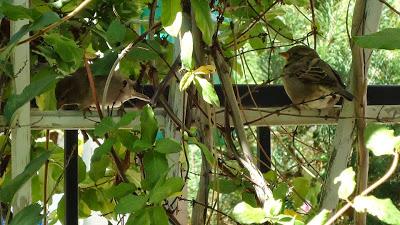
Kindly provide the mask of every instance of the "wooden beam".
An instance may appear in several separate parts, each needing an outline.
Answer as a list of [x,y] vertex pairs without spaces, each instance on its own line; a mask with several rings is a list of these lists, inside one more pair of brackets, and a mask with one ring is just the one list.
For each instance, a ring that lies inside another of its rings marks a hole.
[[[325,109],[320,111],[316,110],[305,110],[299,111],[293,108],[281,110],[283,107],[269,107],[267,108],[250,108],[242,109],[244,115],[244,122],[254,126],[281,125],[289,125],[336,124],[339,115],[340,107]],[[48,111],[42,112],[37,109],[31,109],[31,128],[35,130],[46,129],[93,129],[100,120],[94,113],[84,118],[82,112],[78,111]],[[400,123],[400,105],[369,105],[367,108],[367,122],[393,123]],[[160,127],[165,127],[165,123],[166,113],[161,109],[156,107],[155,112]],[[223,108],[219,108],[216,114],[216,122],[220,124],[224,124],[224,117]],[[124,128],[129,128],[138,127],[140,120],[135,120]],[[0,129],[6,127],[4,117],[0,115]],[[114,113],[113,120],[118,121],[120,117]],[[135,111],[135,109],[126,109],[127,112]]]

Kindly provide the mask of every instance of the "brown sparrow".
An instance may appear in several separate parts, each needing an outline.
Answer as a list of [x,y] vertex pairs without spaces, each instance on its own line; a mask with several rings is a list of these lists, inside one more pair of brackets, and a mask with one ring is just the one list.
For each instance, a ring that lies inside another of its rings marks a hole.
[[288,51],[279,53],[288,60],[283,70],[283,82],[285,90],[291,100],[296,106],[308,108],[320,109],[333,107],[339,100],[341,96],[350,101],[352,101],[354,96],[346,90],[344,85],[337,71],[336,71],[327,63],[320,58],[316,51],[306,46],[299,46],[291,47]]
[[[90,107],[96,107],[92,97],[92,92],[90,88],[89,82],[84,69],[80,69],[72,75],[62,79],[57,83],[55,92],[57,101],[57,109],[58,109],[65,105],[77,105],[82,110],[87,109]],[[136,82],[124,77],[117,72],[113,76],[111,80],[106,99],[106,106],[117,108],[121,106],[124,102],[134,98],[149,102],[150,98],[143,94],[136,92],[134,88]],[[101,105],[102,96],[107,78],[108,76],[95,76],[94,80],[98,100]]]

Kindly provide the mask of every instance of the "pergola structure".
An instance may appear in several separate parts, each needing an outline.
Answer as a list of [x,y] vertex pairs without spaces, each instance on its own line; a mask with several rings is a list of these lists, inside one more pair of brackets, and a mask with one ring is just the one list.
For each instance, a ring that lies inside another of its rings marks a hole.
[[[270,163],[266,158],[270,156],[271,150],[271,145],[269,125],[301,125],[324,124],[335,124],[339,118],[339,114],[341,109],[340,105],[334,108],[321,110],[298,110],[290,106],[291,103],[282,86],[270,86],[240,85],[236,87],[239,92],[243,114],[246,122],[251,126],[256,126],[259,142],[268,155],[262,154],[259,150],[259,159],[265,163],[259,165],[262,172],[266,172]],[[52,129],[61,129],[65,130],[65,161],[69,161],[65,169],[66,224],[71,225],[78,224],[78,175],[77,152],[73,150],[77,148],[78,138],[78,129],[93,129],[100,120],[96,113],[89,115],[85,118],[81,111],[67,111],[63,110],[42,112],[32,107],[30,119],[31,123],[30,128],[35,130]],[[366,117],[372,122],[400,122],[400,86],[368,86],[368,104]],[[166,115],[164,111],[160,108],[155,108],[157,119],[160,127],[164,127]],[[224,124],[224,108],[216,109],[216,123]],[[224,98],[221,88],[218,84],[216,90],[223,106]],[[152,97],[153,91],[150,86],[145,86],[144,93]],[[4,118],[0,115],[0,127],[6,127]],[[136,110],[138,109],[126,107],[127,112]],[[130,129],[136,122],[135,121],[125,127]],[[119,119],[115,112],[113,118]],[[256,103],[254,105],[253,98]]]

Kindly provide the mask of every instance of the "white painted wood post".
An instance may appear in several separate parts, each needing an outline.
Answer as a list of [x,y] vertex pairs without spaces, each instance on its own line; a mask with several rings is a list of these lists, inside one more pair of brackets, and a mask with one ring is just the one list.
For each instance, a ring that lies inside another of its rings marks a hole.
[[[14,118],[12,124],[16,124],[14,128],[12,128],[12,148],[11,152],[12,174],[13,178],[22,172],[30,160],[30,146],[31,140],[30,117],[30,103],[28,102],[19,109]],[[15,89],[17,94],[21,93],[24,88],[30,83],[30,53],[29,42],[15,47],[11,57],[13,65],[13,73],[17,76],[15,80]],[[31,203],[31,183],[27,182],[15,195],[13,203],[14,213],[17,212],[26,206]],[[11,36],[17,32],[18,32],[21,27],[29,23],[29,20],[20,20],[16,21],[11,21]],[[13,0],[13,4],[17,5],[21,5],[25,7],[29,7],[29,0]],[[22,39],[28,38],[29,34],[26,34]]]

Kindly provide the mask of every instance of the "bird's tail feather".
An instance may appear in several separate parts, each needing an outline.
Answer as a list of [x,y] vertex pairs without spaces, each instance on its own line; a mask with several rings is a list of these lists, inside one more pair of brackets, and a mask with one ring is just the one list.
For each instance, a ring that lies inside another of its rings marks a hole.
[[337,92],[346,99],[350,101],[352,101],[354,98],[353,94],[352,94],[344,89],[342,89]]

